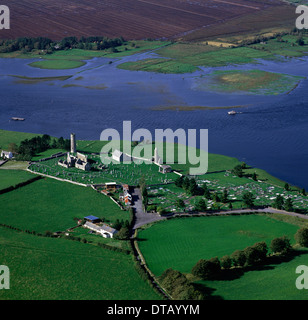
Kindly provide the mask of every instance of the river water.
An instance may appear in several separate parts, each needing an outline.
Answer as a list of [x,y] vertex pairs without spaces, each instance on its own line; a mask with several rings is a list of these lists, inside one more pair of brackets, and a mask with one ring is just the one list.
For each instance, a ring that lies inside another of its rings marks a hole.
[[[115,128],[121,132],[124,120],[131,120],[133,129],[146,128],[154,134],[154,129],[209,129],[209,151],[235,157],[250,165],[264,169],[270,173],[290,183],[308,189],[308,172],[307,168],[308,158],[308,79],[302,80],[296,88],[288,94],[272,95],[258,95],[238,93],[219,93],[197,90],[195,85],[200,76],[216,70],[241,69],[258,69],[308,77],[308,58],[290,59],[283,62],[273,61],[261,61],[257,64],[219,68],[205,68],[192,74],[173,75],[121,70],[116,67],[119,63],[152,57],[155,53],[144,53],[124,58],[120,61],[103,58],[93,58],[80,68],[68,70],[43,70],[31,67],[27,64],[36,60],[10,59],[0,59],[0,128],[8,130],[37,133],[45,133],[55,136],[69,138],[70,132],[75,132],[77,139],[99,140],[101,131],[107,128]],[[69,80],[62,81],[58,80],[33,83],[21,83],[14,75],[32,77],[72,76]],[[212,110],[200,110],[178,111],[171,108],[175,106],[199,106],[218,107]],[[227,112],[237,105],[244,106],[236,110],[243,113],[231,117]],[[11,117],[25,117],[25,121],[10,121]],[[219,107],[231,107],[226,110]]]

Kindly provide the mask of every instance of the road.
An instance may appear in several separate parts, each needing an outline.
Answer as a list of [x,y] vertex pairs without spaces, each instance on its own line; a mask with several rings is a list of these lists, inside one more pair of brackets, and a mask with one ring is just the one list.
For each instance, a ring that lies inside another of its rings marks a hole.
[[[161,217],[160,215],[153,213],[145,213],[142,206],[142,202],[140,190],[141,189],[135,188],[132,196],[134,201],[135,221],[133,228],[133,231],[146,224],[151,223],[157,221],[166,219],[166,217]],[[283,210],[279,210],[274,208],[268,207],[269,208],[253,209],[241,209],[226,211],[222,211],[210,213],[211,212],[197,213],[192,213],[191,215],[221,215],[229,214],[242,213],[275,213],[288,215],[297,217],[305,219],[308,219],[308,215],[300,214],[292,212],[288,212]],[[177,213],[168,217],[177,217],[183,215],[190,215],[189,213]]]
[[133,229],[133,231],[143,225],[154,222],[156,221],[166,219],[158,214],[154,213],[145,213],[143,209],[142,202],[142,198],[141,193],[139,188],[134,188],[132,195],[133,204],[135,219]]

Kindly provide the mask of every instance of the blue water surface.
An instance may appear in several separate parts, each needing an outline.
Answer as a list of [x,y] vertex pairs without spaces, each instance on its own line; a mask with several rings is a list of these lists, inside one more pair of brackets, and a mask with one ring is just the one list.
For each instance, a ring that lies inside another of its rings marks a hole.
[[[256,64],[218,68],[204,68],[191,74],[172,75],[121,70],[116,67],[119,63],[152,57],[155,53],[144,53],[112,61],[105,58],[93,58],[80,68],[68,70],[43,70],[27,65],[34,60],[14,59],[0,59],[0,128],[14,131],[38,133],[46,133],[58,137],[62,136],[68,138],[71,132],[75,132],[78,139],[86,139],[99,140],[101,131],[107,128],[114,128],[121,131],[124,120],[131,120],[133,129],[146,128],[154,134],[154,129],[209,129],[209,151],[235,157],[253,166],[261,168],[290,183],[308,189],[308,172],[307,168],[308,158],[308,79],[303,79],[295,89],[287,94],[271,95],[258,95],[238,93],[223,94],[196,89],[196,80],[214,70],[243,69],[257,69],[308,77],[308,58],[290,59],[283,62],[273,61],[260,61]],[[22,83],[14,75],[30,77],[40,77],[71,76],[69,80],[61,81],[57,80],[32,84]],[[157,110],[165,107],[192,106],[231,107],[228,109],[179,111],[171,110]],[[243,107],[235,109],[241,113],[235,116],[227,115],[234,105]],[[23,117],[27,120],[22,122],[10,121],[11,117]]]

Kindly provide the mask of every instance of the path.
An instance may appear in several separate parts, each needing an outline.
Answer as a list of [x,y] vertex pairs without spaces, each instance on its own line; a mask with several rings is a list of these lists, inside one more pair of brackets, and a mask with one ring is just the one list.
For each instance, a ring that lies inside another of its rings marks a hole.
[[[308,219],[308,215],[291,212],[288,212],[283,210],[279,210],[274,208],[268,207],[269,208],[249,209],[237,209],[226,211],[213,212],[185,213],[187,212],[181,213],[176,213],[172,215],[168,216],[168,218],[177,217],[185,215],[186,216],[207,215],[207,216],[214,215],[223,215],[241,213],[276,213],[281,214],[298,217],[304,219]],[[166,219],[166,217],[162,217],[156,214],[145,213],[142,208],[142,203],[140,191],[138,188],[135,195],[139,197],[140,201],[136,202],[136,210],[135,214],[136,218],[135,223],[133,228],[134,230],[140,227],[145,224],[161,220]]]
[[[299,218],[308,219],[308,215],[291,212],[288,212],[283,210],[279,210],[271,207],[266,207],[268,208],[250,209],[237,209],[226,211],[210,212],[198,213],[194,213],[190,214],[193,216],[198,215],[222,215],[227,214],[246,213],[275,213],[282,214],[299,217]],[[180,213],[179,214],[175,214],[172,216],[191,215],[188,213]]]

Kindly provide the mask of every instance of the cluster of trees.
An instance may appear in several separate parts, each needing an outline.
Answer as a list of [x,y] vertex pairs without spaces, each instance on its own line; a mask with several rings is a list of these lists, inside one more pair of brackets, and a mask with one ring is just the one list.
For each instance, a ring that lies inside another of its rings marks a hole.
[[90,50],[103,50],[111,48],[115,49],[117,47],[122,45],[126,42],[125,41],[123,37],[111,39],[106,37],[98,36],[94,36],[90,37],[82,37],[79,39],[75,37],[67,37],[63,39],[57,44],[57,48],[61,50],[65,50],[67,49],[74,48]]
[[196,182],[195,178],[189,178],[186,176],[181,176],[176,179],[175,184],[177,186],[184,189],[189,195],[193,196],[197,195],[201,195],[203,194],[203,190],[200,188],[198,186]]
[[36,155],[49,149],[57,149],[70,150],[70,140],[66,139],[62,137],[52,139],[49,135],[45,134],[42,136],[36,136],[31,139],[22,140],[18,148],[14,143],[10,144],[9,148],[12,152],[17,154],[16,160],[23,160],[30,161],[32,157]]
[[145,212],[147,211],[148,207],[148,193],[146,184],[146,180],[144,176],[142,176],[139,181],[139,186],[141,194],[143,207]]
[[[268,246],[263,240],[262,242],[258,242],[251,246],[249,246],[242,250],[238,250],[234,251],[231,255],[226,255],[219,259],[217,257],[206,260],[207,259],[200,259],[197,263],[192,269],[191,273],[195,276],[201,278],[205,280],[210,280],[218,278],[221,274],[222,270],[226,270],[235,267],[249,267],[265,263],[266,259],[268,256]],[[292,248],[290,243],[290,239],[285,236],[281,236],[272,240],[270,245],[270,249],[273,254],[279,254],[280,256],[284,256],[290,253]],[[305,234],[305,238],[308,246],[308,228],[307,230],[307,234]]]
[[294,28],[289,32],[282,32],[276,33],[270,36],[259,35],[253,38],[244,40],[242,41],[241,45],[244,46],[262,43],[264,43],[272,39],[275,39],[280,42],[284,42],[285,41],[281,38],[284,36],[289,34],[290,35],[297,36],[296,44],[301,45],[299,46],[305,45],[305,43],[303,39],[303,35],[307,32],[305,29],[301,30],[296,29],[298,28]]
[[27,37],[23,37],[15,39],[0,40],[0,53],[4,53],[18,51],[22,51],[23,53],[27,53],[36,50],[44,50],[48,55],[56,50],[65,50],[73,48],[83,49],[90,50],[103,50],[111,48],[116,51],[116,47],[123,45],[125,41],[123,37],[111,39],[106,37],[99,36],[93,37],[82,37],[79,39],[76,37],[64,37],[61,41],[57,42],[45,37],[39,37],[35,38]]
[[195,285],[191,283],[185,276],[185,275],[178,271],[168,268],[170,269],[165,270],[159,278],[160,285],[165,289],[174,300],[203,300],[205,297],[204,293],[197,289]]
[[[175,181],[175,185],[184,189],[188,194],[192,196],[197,195],[202,195],[206,199],[199,199],[195,206],[195,211],[202,212],[207,211],[207,205],[206,200],[213,200],[215,204],[219,202],[224,203],[229,203],[229,209],[232,209],[232,203],[229,198],[229,195],[227,189],[224,189],[222,193],[215,192],[211,192],[206,183],[204,183],[201,188],[197,184],[195,179],[182,176]],[[249,208],[253,208],[255,199],[254,195],[250,192],[247,191],[243,193],[242,199],[245,206]],[[177,200],[177,205],[178,209],[185,211],[185,204],[183,199]],[[236,166],[237,170],[241,170],[246,167],[246,164]],[[215,205],[218,207],[215,209],[219,209],[219,206]]]
[[291,198],[287,198],[286,201],[283,196],[279,195],[278,195],[274,201],[275,202],[271,205],[275,208],[281,210],[285,210],[291,212],[292,212],[294,208],[293,207],[293,202]]
[[119,240],[128,240],[130,237],[130,222],[127,220],[123,221],[123,218],[120,222],[119,219],[117,219],[113,226],[116,229],[120,231],[114,235],[114,237]]
[[52,53],[54,45],[52,40],[48,38],[42,37],[32,38],[26,37],[22,37],[22,38],[6,40],[0,40],[0,53],[4,53],[17,51],[21,51],[25,53],[27,52],[31,52],[33,50],[45,50],[49,53]]

